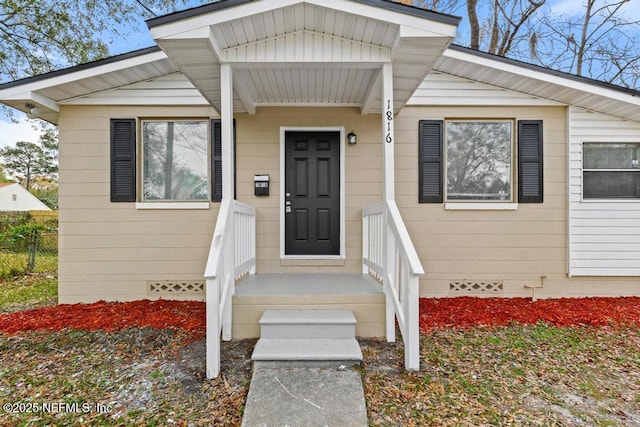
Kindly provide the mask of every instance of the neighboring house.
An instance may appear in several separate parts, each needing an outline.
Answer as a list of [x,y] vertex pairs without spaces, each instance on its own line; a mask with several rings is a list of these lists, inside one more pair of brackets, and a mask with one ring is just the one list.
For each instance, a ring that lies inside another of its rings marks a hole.
[[44,210],[51,210],[50,208],[18,183],[0,183],[0,211],[21,211]]
[[[417,297],[478,296],[537,297],[640,295],[640,92],[451,45],[460,19],[382,0],[228,0],[149,20],[148,25],[158,46],[1,85],[0,101],[23,112],[38,107],[41,118],[60,126],[60,226],[59,297],[62,303],[151,298],[203,298],[206,289],[210,354],[214,354],[221,327],[225,338],[259,335],[257,321],[264,308],[352,308],[358,320],[358,336],[394,336],[394,307],[411,357],[406,366],[416,368]],[[350,273],[368,283],[350,294],[340,276],[293,276],[294,273]],[[369,284],[362,272],[385,282],[385,296],[379,290],[364,291]],[[250,277],[238,282],[230,313],[234,278]],[[277,278],[276,285],[259,280]],[[218,374],[214,363],[208,375]]]

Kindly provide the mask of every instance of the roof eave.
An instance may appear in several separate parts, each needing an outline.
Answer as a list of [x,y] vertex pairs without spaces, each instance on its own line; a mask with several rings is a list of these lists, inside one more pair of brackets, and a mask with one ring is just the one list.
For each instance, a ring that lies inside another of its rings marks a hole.
[[546,75],[560,78],[579,83],[626,94],[635,97],[640,97],[640,91],[587,77],[573,74],[518,60],[497,55],[481,51],[458,45],[452,44],[448,48],[451,50],[476,56],[476,57],[496,61],[503,64],[507,64],[533,71],[542,73]]

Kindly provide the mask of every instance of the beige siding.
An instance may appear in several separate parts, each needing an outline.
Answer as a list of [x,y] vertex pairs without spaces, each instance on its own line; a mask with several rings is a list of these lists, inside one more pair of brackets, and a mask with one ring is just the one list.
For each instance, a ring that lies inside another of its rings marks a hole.
[[640,142],[640,123],[633,122],[602,114],[590,112],[572,107],[570,114],[570,259],[570,274],[577,276],[640,276],[640,202],[631,200],[617,201],[613,200],[605,201],[582,200],[582,148],[584,142]]
[[[358,109],[260,108],[257,115],[240,115],[236,117],[237,141],[237,199],[257,207],[258,273],[306,271],[325,272],[361,272],[361,207],[381,200],[381,156],[379,116],[361,116]],[[217,204],[213,203],[205,210],[137,210],[134,203],[110,203],[109,119],[116,117],[208,117],[216,115],[210,108],[92,107],[62,107],[60,127],[60,233],[60,302],[107,300],[125,300],[147,298],[147,282],[163,280],[181,281],[202,279],[217,214]],[[343,126],[347,132],[353,130],[360,136],[357,146],[346,146],[346,259],[343,265],[310,266],[306,265],[282,265],[280,258],[279,191],[280,179],[280,126],[336,127]],[[253,196],[253,175],[267,173],[271,176],[271,195],[266,198]]]
[[[379,115],[362,116],[357,108],[259,108],[256,115],[241,114],[236,116],[237,142],[237,196],[240,201],[257,207],[257,273],[294,272],[361,272],[361,225],[362,207],[381,200],[382,180],[382,153]],[[344,127],[347,133],[353,130],[358,136],[357,146],[345,145],[346,239],[346,258],[344,266],[326,265],[283,265],[280,258],[280,127],[320,127]],[[254,174],[270,174],[270,197],[254,197],[253,180]]]
[[[501,296],[531,296],[525,285],[539,285],[545,275],[544,288],[535,293],[543,297],[640,294],[640,281],[636,278],[569,278],[567,254],[567,108],[536,106],[468,108],[469,107],[407,107],[398,116],[396,122],[396,196],[400,209],[427,273],[421,281],[421,296],[451,296],[450,281],[502,282]],[[362,115],[357,108],[259,108],[256,115],[236,114],[238,200],[257,207],[257,273],[294,272],[361,272],[361,216],[363,207],[380,201],[382,196],[382,148],[379,115]],[[60,302],[146,299],[149,281],[201,281],[217,214],[217,203],[204,210],[137,210],[134,203],[109,203],[109,119],[132,117],[215,117],[215,111],[202,107],[123,107],[63,106],[60,117]],[[418,120],[447,118],[544,119],[545,163],[545,202],[541,204],[520,204],[515,211],[450,211],[442,204],[418,204]],[[339,127],[358,133],[358,145],[345,147],[346,253],[345,265],[285,265],[280,258],[280,127]],[[271,196],[259,197],[253,195],[253,175],[265,173],[271,176]]]
[[217,204],[211,204],[208,210],[136,210],[134,203],[110,203],[110,151],[109,132],[110,118],[163,117],[209,117],[216,113],[209,108],[189,107],[174,108],[150,107],[78,107],[64,106],[60,114],[60,239],[59,298],[61,303],[88,302],[99,300],[130,300],[147,298],[147,281],[175,281],[202,280],[203,273],[217,214]]
[[[542,283],[541,276],[545,276],[543,289],[536,290],[536,296],[549,297],[598,295],[631,295],[640,293],[640,281],[636,278],[569,278],[567,266],[567,184],[566,107],[485,107],[481,109],[464,107],[408,107],[400,113],[396,122],[396,183],[397,201],[426,272],[421,281],[421,296],[439,297],[461,295],[450,291],[450,281],[464,281],[474,283],[503,283],[503,291],[495,294],[486,292],[486,296],[532,296],[532,291],[526,285],[538,286]],[[458,211],[446,210],[444,204],[418,204],[418,121],[422,119],[443,119],[447,118],[483,118],[542,119],[544,123],[544,204],[519,204],[515,211]]]

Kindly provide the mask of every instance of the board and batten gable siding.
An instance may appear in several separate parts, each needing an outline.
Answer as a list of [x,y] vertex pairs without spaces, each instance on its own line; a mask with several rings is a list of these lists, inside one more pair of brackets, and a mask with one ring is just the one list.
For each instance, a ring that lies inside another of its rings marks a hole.
[[570,167],[569,262],[569,271],[572,276],[640,276],[640,200],[582,200],[582,166],[583,144],[589,142],[603,142],[610,143],[633,142],[640,143],[640,123],[630,121],[577,108],[571,108],[569,112],[570,132]]
[[60,113],[59,136],[60,167],[59,214],[59,303],[91,302],[99,300],[121,301],[152,298],[147,292],[147,281],[202,281],[219,204],[211,203],[210,209],[194,210],[138,210],[134,203],[110,203],[110,118],[135,117],[177,119],[183,117],[208,119],[215,116],[215,111],[208,107],[134,107],[62,106]]

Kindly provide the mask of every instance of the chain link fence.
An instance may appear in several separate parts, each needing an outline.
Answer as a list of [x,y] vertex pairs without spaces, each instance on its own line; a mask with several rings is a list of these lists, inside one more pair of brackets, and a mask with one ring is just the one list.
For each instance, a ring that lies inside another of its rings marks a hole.
[[0,278],[14,276],[29,273],[41,273],[46,272],[57,273],[58,253],[58,222],[57,211],[32,211],[30,212],[0,212]]

